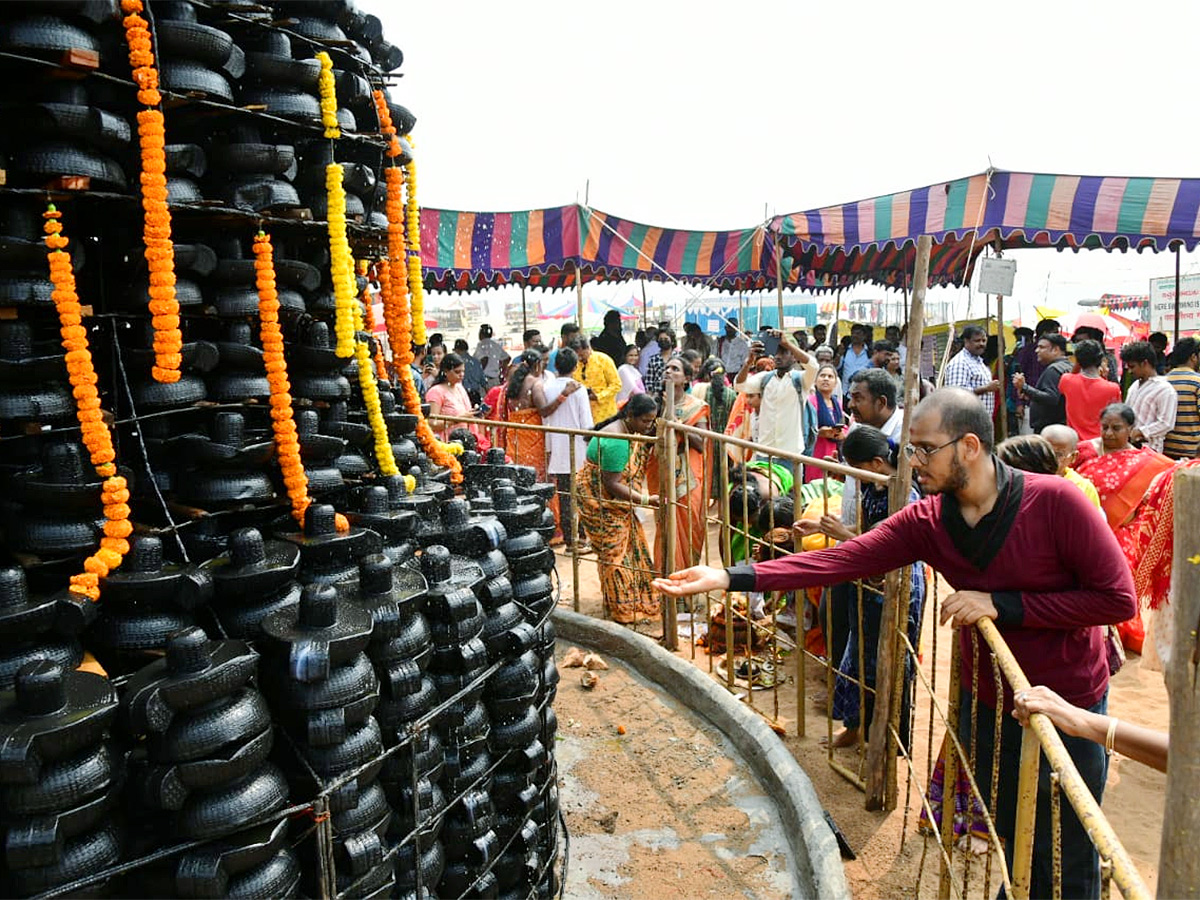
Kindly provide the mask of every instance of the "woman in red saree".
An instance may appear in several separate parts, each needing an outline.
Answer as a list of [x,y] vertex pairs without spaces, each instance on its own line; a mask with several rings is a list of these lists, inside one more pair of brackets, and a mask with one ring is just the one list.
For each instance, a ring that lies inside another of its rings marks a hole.
[[[1077,471],[1095,485],[1108,523],[1124,553],[1132,571],[1136,569],[1138,560],[1137,513],[1155,477],[1175,464],[1172,460],[1148,448],[1134,448],[1129,441],[1136,419],[1132,408],[1123,403],[1113,403],[1102,411],[1100,421],[1101,434],[1096,449],[1098,455],[1081,464]],[[1141,654],[1144,630],[1140,615],[1117,626],[1126,649]]]
[[[534,399],[534,387],[542,377],[544,362],[541,352],[533,348],[522,352],[516,361],[500,399],[500,420],[516,424],[542,425],[543,421]],[[538,482],[547,482],[546,434],[541,431],[515,428],[500,429],[499,436],[508,457],[518,464],[535,468]],[[558,520],[558,498],[556,493],[548,504]]]
[[[665,559],[665,527],[658,527],[655,540],[654,560],[657,570],[665,573],[698,564],[707,538],[707,524],[705,519],[707,470],[704,438],[687,434],[678,441],[674,473],[669,477],[674,489],[663,497],[662,516],[675,516],[676,537],[673,560]],[[673,417],[676,421],[699,428],[707,428],[708,405],[686,392],[693,378],[690,364],[681,356],[670,360],[666,365],[664,404],[673,404]],[[647,483],[654,489],[660,484],[661,461],[656,455],[647,466]],[[669,507],[666,498],[674,501]]]

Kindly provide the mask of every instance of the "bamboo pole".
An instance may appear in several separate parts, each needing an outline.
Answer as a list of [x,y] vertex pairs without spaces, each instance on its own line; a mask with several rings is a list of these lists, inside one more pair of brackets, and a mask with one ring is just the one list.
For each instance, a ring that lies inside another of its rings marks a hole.
[[576,438],[572,436],[568,439],[570,473],[568,487],[570,498],[571,514],[568,522],[562,522],[564,537],[570,541],[573,581],[572,585],[573,601],[573,611],[579,612],[581,607],[579,537],[579,515],[577,481],[579,466],[576,455]]
[[[1037,798],[1041,750],[1037,734],[1031,729],[1025,729],[1022,734],[1014,834],[1012,885],[1015,898],[1025,900],[1030,896],[1032,857],[1037,808]],[[993,755],[1001,752],[997,733],[993,745]]]
[[[897,801],[895,734],[899,732],[900,696],[904,678],[904,645],[897,632],[907,627],[911,581],[906,570],[889,573],[883,606],[878,650],[874,713],[868,740],[866,781],[868,786],[866,805],[867,810],[894,809]],[[919,386],[917,376],[924,317],[924,302],[927,289],[932,238],[924,234],[918,239],[907,337],[908,357],[914,364],[905,367],[904,380],[905,401],[900,440],[901,447],[908,443],[913,411],[919,401]],[[889,513],[895,513],[906,505],[911,483],[911,462],[906,453],[900,453],[897,473],[889,488]]]
[[[660,421],[662,439],[660,463],[659,527],[663,529],[661,542],[657,541],[663,547],[663,571],[660,575],[665,576],[673,570],[676,546],[679,537],[676,532],[677,517],[675,513],[675,469],[677,461],[677,436],[673,429],[675,404],[674,385],[668,381],[664,413]],[[675,652],[678,644],[676,599],[665,595],[662,601],[663,642],[666,648]]]
[[1180,243],[1175,243],[1175,280],[1174,315],[1174,325],[1172,346],[1178,343],[1180,336],[1181,276]]
[[520,287],[521,293],[522,318],[522,322],[523,340],[524,338],[524,332],[528,330],[526,298],[526,287],[523,282]]
[[783,288],[782,257],[782,248],[779,240],[780,236],[777,233],[775,237],[774,250],[776,273],[776,282],[777,304],[778,322],[777,326],[782,333],[784,329],[784,311]]
[[1004,322],[1004,295],[997,295],[997,377],[1002,387],[996,396],[995,406],[997,414],[997,429],[998,441],[1004,441],[1008,436],[1008,426],[1006,396],[1007,390],[1007,372],[1004,360],[1005,345]]
[[577,317],[580,330],[580,335],[582,339],[586,340],[584,329],[584,306],[582,276],[581,270],[577,262],[573,262],[573,266],[577,299]]
[[1165,675],[1170,705],[1170,733],[1165,805],[1160,854],[1158,892],[1160,897],[1200,897],[1200,855],[1196,851],[1197,837],[1200,833],[1200,803],[1196,802],[1197,784],[1200,779],[1200,697],[1197,693],[1197,623],[1200,619],[1200,567],[1194,562],[1200,547],[1200,469],[1179,469],[1174,476],[1174,548],[1170,603],[1175,607],[1172,652]]
[[648,328],[648,311],[645,279],[640,279],[641,290],[643,305],[643,329]]

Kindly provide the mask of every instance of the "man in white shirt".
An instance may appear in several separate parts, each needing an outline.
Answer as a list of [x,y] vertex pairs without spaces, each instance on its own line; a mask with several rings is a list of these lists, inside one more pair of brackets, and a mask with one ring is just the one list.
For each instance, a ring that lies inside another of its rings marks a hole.
[[724,337],[720,340],[719,354],[727,372],[735,373],[740,371],[749,355],[750,346],[748,340],[739,330],[739,322],[737,318],[730,318],[726,320]]
[[[594,424],[587,392],[580,383],[571,377],[578,363],[578,357],[571,347],[561,347],[555,356],[554,373],[547,371],[545,379],[534,384],[533,391],[533,403],[537,407],[545,425],[554,428],[592,429]],[[571,501],[571,483],[574,470],[581,468],[586,458],[587,440],[581,436],[556,433],[546,433],[547,473],[554,478],[557,485],[559,505],[559,525],[566,547],[571,548],[575,529],[573,525],[573,507]],[[575,441],[574,460],[571,454],[571,440]]]
[[1157,358],[1154,348],[1146,341],[1127,342],[1120,350],[1121,359],[1125,370],[1135,378],[1128,390],[1126,401],[1133,410],[1136,418],[1136,423],[1130,437],[1133,441],[1142,443],[1160,453],[1163,449],[1165,436],[1174,429],[1179,397],[1174,388],[1167,379],[1157,374]]
[[987,346],[987,334],[981,326],[969,325],[963,329],[961,336],[963,347],[947,364],[943,374],[943,385],[961,387],[971,391],[978,397],[989,415],[993,415],[995,411],[996,397],[1000,390],[1000,381],[994,378],[991,371],[982,359]]
[[795,454],[802,454],[804,449],[803,418],[803,405],[815,381],[818,367],[814,358],[794,345],[791,339],[777,329],[769,333],[779,337],[779,346],[775,356],[776,370],[766,375],[748,374],[744,377],[761,377],[763,399],[759,415],[759,442],[767,447]]
[[511,357],[493,337],[493,331],[491,326],[487,324],[481,324],[479,331],[479,340],[471,356],[482,365],[488,388],[499,383],[501,369],[511,361]]

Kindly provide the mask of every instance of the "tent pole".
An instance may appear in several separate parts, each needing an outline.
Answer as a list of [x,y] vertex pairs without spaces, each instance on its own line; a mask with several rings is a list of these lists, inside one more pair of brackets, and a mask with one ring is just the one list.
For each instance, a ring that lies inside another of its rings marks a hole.
[[739,290],[738,295],[738,316],[739,330],[745,333],[746,331],[746,323],[744,317],[744,296],[743,292]]
[[1180,335],[1180,314],[1181,282],[1180,267],[1181,263],[1180,256],[1180,244],[1177,242],[1175,246],[1175,286],[1174,309],[1174,329],[1172,346],[1178,343]]
[[774,249],[776,272],[777,306],[778,318],[778,328],[782,332],[784,327],[783,277],[781,261],[782,259],[782,251],[779,239],[779,235],[776,235]]
[[578,263],[573,263],[577,298],[577,317],[581,335],[582,337],[584,326],[584,307],[582,283],[581,271]]
[[647,296],[646,292],[645,279],[639,279],[640,283],[643,303],[643,329],[648,328],[648,317]]
[[526,299],[526,287],[523,282],[520,287],[521,294],[523,333],[528,330]]

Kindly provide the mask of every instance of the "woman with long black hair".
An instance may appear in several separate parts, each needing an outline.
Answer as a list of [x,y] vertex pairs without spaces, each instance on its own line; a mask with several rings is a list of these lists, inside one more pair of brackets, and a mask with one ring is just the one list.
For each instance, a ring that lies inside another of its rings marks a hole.
[[[506,387],[500,400],[499,420],[517,424],[541,425],[543,421],[534,398],[534,387],[541,378],[543,370],[543,358],[541,352],[535,349],[527,349],[519,355],[509,375]],[[517,464],[533,466],[537,472],[539,482],[546,481],[546,452],[544,435],[541,431],[521,429],[503,429],[502,442],[508,456]]]
[[647,393],[633,394],[619,413],[597,426],[597,435],[589,440],[585,459],[578,477],[579,518],[596,553],[605,612],[614,621],[630,624],[659,614],[659,600],[651,588],[653,565],[642,526],[635,513],[635,505],[657,505],[659,496],[649,494],[642,487],[653,445],[647,442],[635,443],[621,436],[653,433],[658,414],[658,402]]
[[[465,417],[474,415],[475,411],[463,383],[465,372],[464,360],[456,353],[450,352],[442,357],[436,377],[426,394],[426,400],[430,404],[432,416],[443,415]],[[449,431],[457,427],[459,423],[446,423],[436,430],[442,439],[446,439]],[[468,426],[477,439],[482,438],[478,425],[472,424]]]

